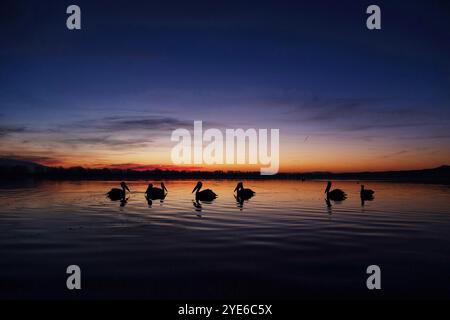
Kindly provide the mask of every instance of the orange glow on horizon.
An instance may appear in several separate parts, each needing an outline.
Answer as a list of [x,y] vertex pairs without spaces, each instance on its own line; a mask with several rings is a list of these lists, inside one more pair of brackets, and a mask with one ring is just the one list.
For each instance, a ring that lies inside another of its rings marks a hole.
[[[296,139],[294,135],[281,140],[280,149],[280,163],[279,172],[309,172],[322,171],[337,172],[390,171],[432,168],[450,164],[450,149],[437,144],[428,143],[424,146],[411,142],[410,144],[385,141],[367,143],[350,139],[322,138],[311,138],[306,142]],[[171,143],[161,141],[159,147],[137,149],[129,148],[118,149],[104,148],[100,149],[93,146],[82,146],[75,148],[62,144],[49,147],[38,143],[25,145],[12,140],[0,146],[0,154],[12,158],[16,155],[23,155],[17,159],[32,161],[46,166],[59,167],[110,168],[114,169],[153,170],[152,169],[186,171],[259,171],[261,167],[268,167],[263,165],[217,164],[213,165],[201,164],[174,165],[170,158]]]

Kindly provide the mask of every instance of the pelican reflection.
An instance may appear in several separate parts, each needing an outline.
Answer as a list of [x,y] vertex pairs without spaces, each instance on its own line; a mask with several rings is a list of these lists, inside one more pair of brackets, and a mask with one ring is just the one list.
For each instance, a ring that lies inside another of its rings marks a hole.
[[332,213],[332,205],[330,200],[329,199],[325,199],[325,201],[327,208],[327,212],[330,216]]
[[122,198],[120,201],[120,207],[125,207],[125,206],[127,203],[129,198]]
[[241,209],[239,210],[242,211],[244,203],[244,199],[240,198],[235,195],[234,194],[234,198],[235,198],[237,203],[237,207]]
[[196,201],[193,200],[192,202],[196,212],[198,213],[197,215],[198,217],[202,217],[202,206],[201,202],[197,199]]
[[366,200],[367,201],[373,201],[374,199],[374,191],[369,189],[365,189],[365,186],[363,185],[361,185],[360,196],[361,202],[361,206],[364,206]]

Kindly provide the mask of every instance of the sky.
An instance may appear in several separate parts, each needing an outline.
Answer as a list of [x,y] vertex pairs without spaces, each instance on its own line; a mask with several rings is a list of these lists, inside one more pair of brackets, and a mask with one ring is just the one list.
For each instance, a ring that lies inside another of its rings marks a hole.
[[[170,152],[175,143],[169,139],[175,128],[193,129],[193,120],[202,120],[206,128],[280,128],[280,171],[367,171],[431,168],[450,163],[450,2],[441,1],[241,1],[0,1],[0,156],[37,162],[45,165],[126,168],[199,169],[252,170],[251,166],[224,165],[176,166],[171,161]],[[75,3],[81,7],[81,30],[71,31],[66,28],[66,7]],[[372,3],[381,7],[381,30],[368,30],[366,9]]]

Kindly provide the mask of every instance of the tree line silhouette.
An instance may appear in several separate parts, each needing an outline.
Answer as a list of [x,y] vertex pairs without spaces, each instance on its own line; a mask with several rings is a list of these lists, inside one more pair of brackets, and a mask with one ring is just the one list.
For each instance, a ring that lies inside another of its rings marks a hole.
[[15,165],[13,166],[0,166],[0,176],[5,178],[12,179],[34,178],[38,179],[83,180],[134,180],[147,179],[156,180],[179,179],[292,179],[299,180],[322,179],[363,180],[380,180],[406,182],[414,182],[431,183],[450,184],[450,166],[443,166],[432,169],[395,171],[375,172],[338,173],[324,172],[294,173],[280,173],[270,176],[261,176],[259,171],[252,172],[234,171],[187,171],[165,170],[157,169],[140,171],[129,169],[114,169],[104,168],[98,169],[79,167],[74,167],[68,168],[39,166],[31,167],[23,165]]

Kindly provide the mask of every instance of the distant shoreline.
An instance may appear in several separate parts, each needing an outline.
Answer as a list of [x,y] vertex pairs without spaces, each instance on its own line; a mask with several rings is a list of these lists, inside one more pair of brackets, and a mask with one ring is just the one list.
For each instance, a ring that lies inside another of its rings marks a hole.
[[190,171],[152,170],[142,171],[114,169],[93,169],[78,167],[71,168],[51,167],[44,166],[34,163],[17,161],[13,162],[0,159],[0,175],[5,178],[17,180],[27,179],[52,180],[165,180],[251,180],[349,180],[403,182],[411,182],[450,185],[450,166],[446,165],[437,168],[417,170],[389,171],[377,172],[355,172],[343,173],[321,172],[295,173],[280,173],[270,176],[263,176],[258,172],[222,171]]

